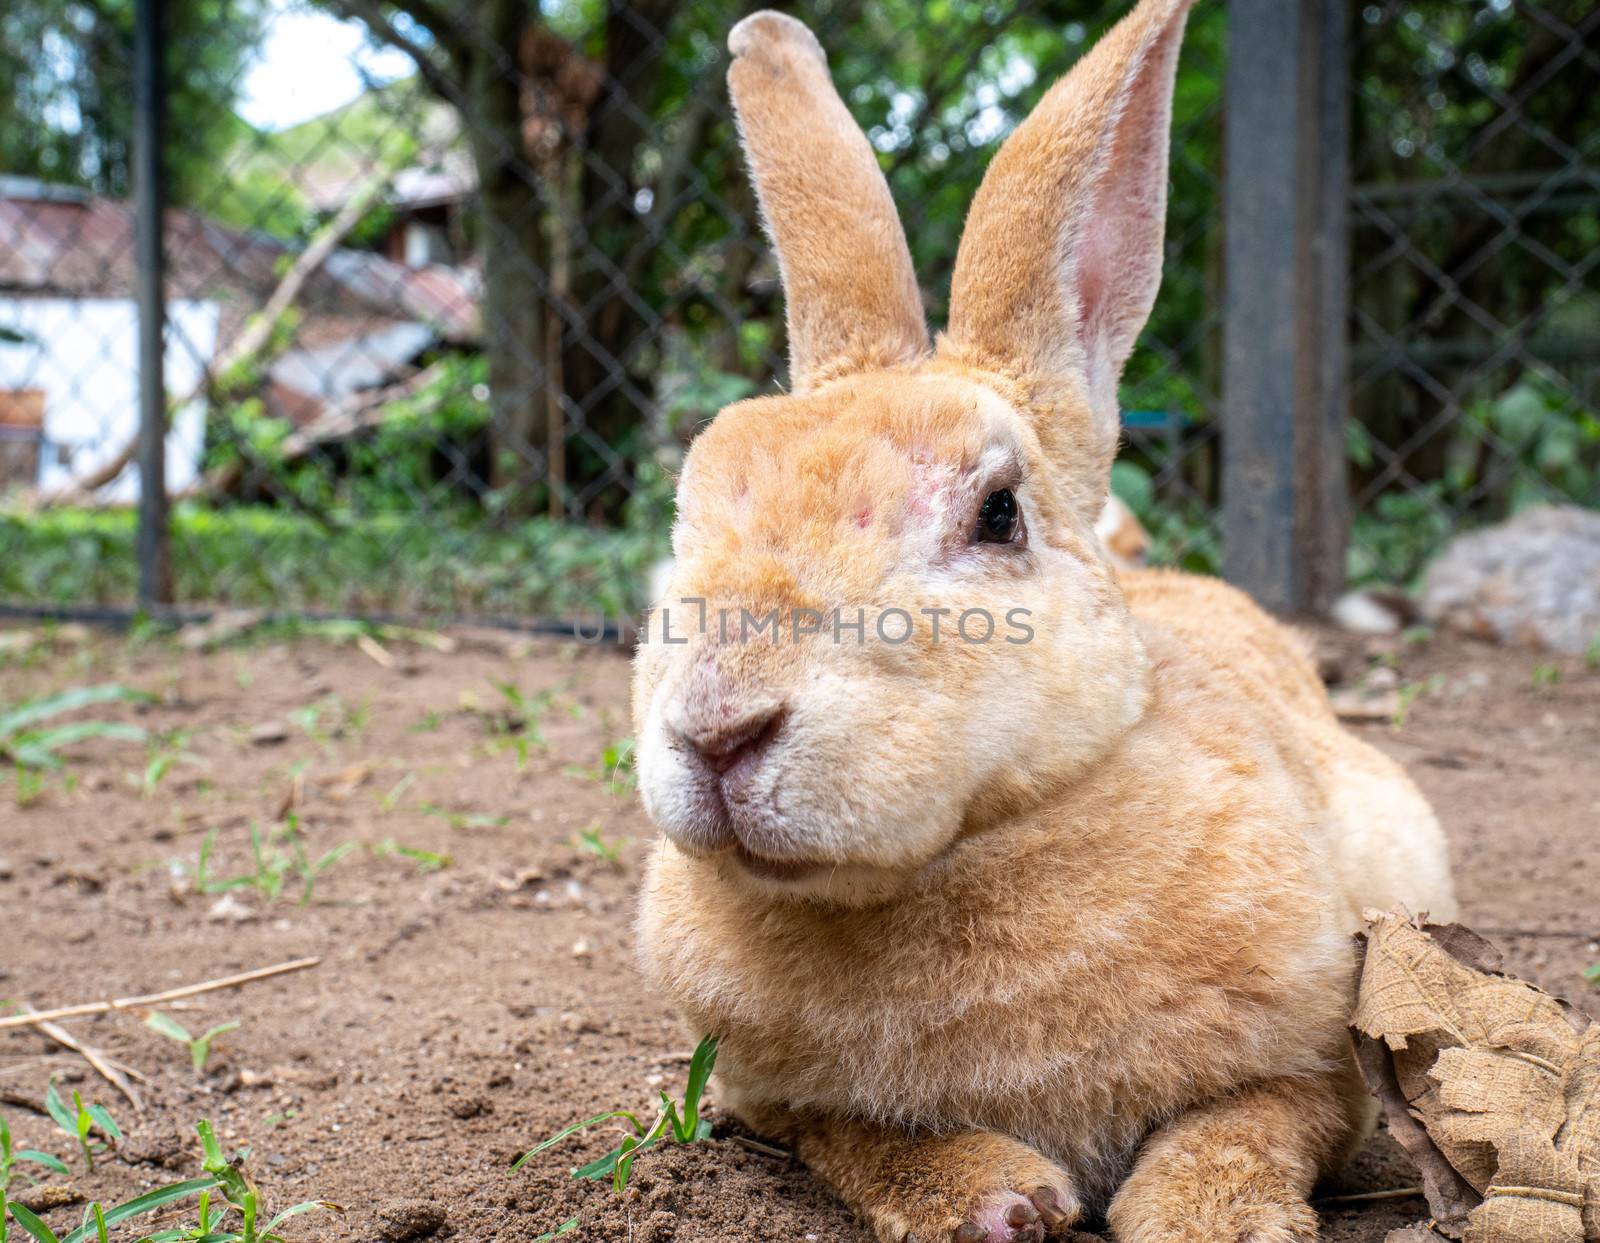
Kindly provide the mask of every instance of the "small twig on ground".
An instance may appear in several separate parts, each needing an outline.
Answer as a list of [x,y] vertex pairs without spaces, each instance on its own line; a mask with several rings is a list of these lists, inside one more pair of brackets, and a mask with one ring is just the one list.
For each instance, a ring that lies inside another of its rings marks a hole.
[[318,957],[308,957],[227,977],[210,980],[157,993],[82,1004],[45,1011],[24,1013],[0,1018],[0,1030],[38,1026],[42,1023],[59,1019],[144,1008],[203,993],[234,987],[283,974],[318,966],[322,960]]
[[0,1076],[24,1074],[37,1068],[59,1063],[61,1064],[72,1063],[74,1059],[64,1054],[46,1054],[36,1057],[28,1058],[0,1067]]
[[766,1155],[784,1159],[792,1158],[792,1153],[787,1150],[750,1137],[736,1135],[731,1137],[734,1142],[753,1151]]
[[1418,1198],[1423,1198],[1424,1192],[1420,1186],[1412,1186],[1385,1190],[1357,1193],[1344,1194],[1315,1198],[1312,1203],[1319,1205],[1331,1204],[1372,1202]]
[[392,670],[396,663],[391,653],[373,638],[365,634],[359,634],[356,639],[356,645],[361,652],[383,668]]
[[[34,1025],[38,1031],[64,1047],[78,1054],[99,1074],[127,1099],[137,1113],[143,1113],[142,1098],[129,1080],[129,1076],[95,1047],[85,1044],[56,1024],[47,1020],[37,1020]],[[25,1007],[24,1014],[32,1014],[31,1008]],[[127,1068],[141,1079],[145,1077]]]

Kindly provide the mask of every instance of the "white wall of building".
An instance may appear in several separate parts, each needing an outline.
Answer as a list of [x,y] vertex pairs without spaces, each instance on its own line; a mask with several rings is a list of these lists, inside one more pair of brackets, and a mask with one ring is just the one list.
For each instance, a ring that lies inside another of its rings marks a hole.
[[[22,299],[0,295],[0,326],[26,335],[26,344],[0,341],[0,389],[41,389],[45,392],[44,443],[38,484],[47,490],[62,486],[115,455],[134,437],[138,424],[137,385],[137,311],[130,299]],[[218,311],[216,303],[181,300],[168,303],[166,381],[169,394],[185,394],[194,390],[217,345]],[[175,413],[165,447],[168,491],[182,490],[197,479],[204,439],[204,404],[196,401]],[[139,471],[133,465],[99,495],[112,502],[133,502],[139,495]]]

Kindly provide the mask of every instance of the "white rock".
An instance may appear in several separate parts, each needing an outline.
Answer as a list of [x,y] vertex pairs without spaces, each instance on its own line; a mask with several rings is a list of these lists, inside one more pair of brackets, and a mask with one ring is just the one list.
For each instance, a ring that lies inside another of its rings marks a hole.
[[1425,575],[1421,604],[1424,615],[1438,624],[1503,643],[1528,645],[1581,655],[1600,638],[1600,513],[1573,506],[1536,506],[1501,524],[1459,536],[1432,562]]

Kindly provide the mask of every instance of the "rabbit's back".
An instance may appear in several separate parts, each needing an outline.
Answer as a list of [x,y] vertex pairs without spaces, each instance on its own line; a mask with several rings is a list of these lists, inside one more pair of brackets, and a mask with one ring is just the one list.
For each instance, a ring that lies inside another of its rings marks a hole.
[[1185,647],[1258,699],[1264,697],[1275,706],[1312,719],[1334,720],[1332,709],[1303,636],[1270,617],[1245,594],[1220,580],[1166,569],[1132,569],[1119,571],[1118,580],[1132,615],[1182,638]]
[[1323,842],[1352,930],[1365,909],[1389,909],[1397,905],[1441,919],[1454,918],[1455,903],[1444,836],[1426,799],[1403,770],[1388,757],[1344,728],[1335,716],[1303,635],[1270,617],[1245,594],[1218,580],[1166,570],[1125,570],[1117,577],[1134,618],[1180,638],[1184,646],[1271,715],[1281,716],[1281,731],[1292,737],[1306,758],[1309,774],[1327,808],[1322,828]]

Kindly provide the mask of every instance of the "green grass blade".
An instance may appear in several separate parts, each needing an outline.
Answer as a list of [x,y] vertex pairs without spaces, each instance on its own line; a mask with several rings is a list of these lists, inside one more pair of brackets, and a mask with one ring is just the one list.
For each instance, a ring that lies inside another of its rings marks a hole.
[[102,1132],[112,1140],[119,1142],[122,1138],[122,1134],[117,1124],[109,1112],[104,1106],[97,1104],[90,1104],[87,1108],[87,1112]]
[[320,873],[337,862],[358,847],[360,843],[351,841],[334,847],[321,856],[312,866],[313,872]]
[[45,1101],[46,1110],[61,1130],[76,1140],[78,1134],[77,1125],[72,1113],[68,1111],[61,1099],[53,1080],[48,1086]]
[[53,1155],[36,1150],[24,1149],[16,1152],[14,1159],[18,1161],[25,1161],[45,1167],[60,1175],[68,1175],[71,1171],[66,1164]]
[[698,1134],[699,1108],[702,1097],[715,1063],[719,1039],[714,1036],[707,1036],[699,1042],[691,1060],[684,1101],[685,1106],[679,1129],[675,1129],[675,1137],[681,1142],[691,1142]]
[[638,1141],[628,1136],[623,1143],[630,1143],[634,1145],[625,1151],[622,1145],[585,1165],[572,1170],[571,1177],[575,1179],[596,1181],[614,1177],[620,1161],[625,1155],[631,1159],[656,1145],[661,1140],[661,1132]]
[[571,1172],[572,1179],[589,1180],[598,1180],[610,1178],[613,1174],[618,1160],[621,1155],[621,1146],[582,1166],[574,1168]]
[[634,1114],[625,1110],[617,1110],[604,1113],[588,1119],[571,1124],[545,1140],[518,1159],[507,1173],[514,1174],[532,1157],[549,1149],[577,1132],[617,1118],[624,1118],[631,1124],[637,1134],[642,1134],[644,1129]]
[[31,1211],[19,1204],[12,1202],[8,1206],[11,1217],[39,1243],[62,1243],[52,1230]]
[[151,1013],[145,1023],[148,1028],[171,1039],[187,1044],[193,1039],[189,1031],[176,1020],[163,1013],[157,1011]]
[[[155,1189],[104,1211],[105,1222],[109,1226],[211,1189],[219,1184],[214,1177],[207,1176],[183,1181]],[[79,1228],[59,1243],[84,1243],[92,1226]]]
[[196,1131],[202,1141],[204,1169],[215,1172],[219,1167],[225,1168],[227,1164],[210,1122],[203,1118],[196,1126]]
[[242,1243],[244,1237],[236,1232],[208,1232],[197,1235],[186,1229],[172,1229],[141,1237],[137,1243]]
[[80,741],[98,738],[107,738],[144,742],[149,737],[143,728],[123,723],[91,720],[71,723],[50,729],[30,732],[21,736],[30,745],[53,751]]
[[48,750],[25,742],[20,742],[14,739],[8,742],[0,738],[0,743],[18,767],[18,778],[20,783],[22,770],[33,769],[43,769],[54,770],[61,768],[61,761]]
[[308,1212],[320,1210],[338,1212],[343,1212],[342,1207],[326,1200],[309,1200],[295,1205],[280,1212],[268,1222],[265,1228],[267,1232],[273,1231],[282,1223],[291,1218]]
[[42,699],[24,703],[0,717],[0,737],[13,734],[34,723],[88,706],[112,702],[152,702],[155,696],[116,684],[103,684],[94,686],[76,688]]
[[90,721],[69,724],[54,729],[25,733],[8,738],[0,733],[0,746],[10,753],[14,760],[25,767],[54,769],[60,766],[56,751],[86,739],[105,738],[143,742],[148,735],[139,727],[106,722]]
[[577,1228],[580,1218],[574,1217],[562,1223],[553,1230],[537,1237],[532,1243],[549,1243],[557,1237],[568,1233]]
[[626,1188],[634,1153],[641,1148],[640,1143],[631,1137],[625,1137],[619,1146],[612,1179],[614,1195],[621,1197]]

